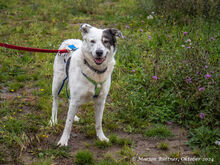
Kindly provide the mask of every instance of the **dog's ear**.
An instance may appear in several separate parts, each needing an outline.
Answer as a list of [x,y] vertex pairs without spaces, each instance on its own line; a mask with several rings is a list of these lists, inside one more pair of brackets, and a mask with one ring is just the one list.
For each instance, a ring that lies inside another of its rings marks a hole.
[[87,34],[92,27],[91,25],[85,23],[80,25],[80,30],[82,33],[82,35]]
[[124,38],[124,37],[121,31],[113,28],[110,28],[109,30],[112,35],[116,37]]

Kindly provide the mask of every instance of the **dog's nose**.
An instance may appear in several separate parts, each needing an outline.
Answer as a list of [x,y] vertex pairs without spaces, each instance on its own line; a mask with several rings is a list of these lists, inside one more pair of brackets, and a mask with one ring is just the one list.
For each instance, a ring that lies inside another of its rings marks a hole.
[[100,57],[103,55],[103,50],[96,50],[96,54],[99,58]]

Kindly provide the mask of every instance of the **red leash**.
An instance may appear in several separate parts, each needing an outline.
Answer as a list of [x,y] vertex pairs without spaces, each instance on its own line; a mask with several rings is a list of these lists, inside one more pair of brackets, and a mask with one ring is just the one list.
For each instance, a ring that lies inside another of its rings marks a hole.
[[65,49],[59,50],[54,50],[44,49],[34,48],[24,47],[12,45],[3,43],[0,42],[0,47],[3,47],[13,49],[26,51],[35,52],[50,53],[58,53],[59,51],[60,55],[62,53],[68,53],[69,51]]

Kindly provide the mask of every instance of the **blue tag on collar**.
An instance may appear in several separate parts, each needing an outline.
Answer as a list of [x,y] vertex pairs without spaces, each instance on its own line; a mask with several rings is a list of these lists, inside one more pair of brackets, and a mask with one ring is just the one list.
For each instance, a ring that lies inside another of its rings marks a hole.
[[73,51],[77,50],[78,48],[73,45],[69,45],[68,47]]

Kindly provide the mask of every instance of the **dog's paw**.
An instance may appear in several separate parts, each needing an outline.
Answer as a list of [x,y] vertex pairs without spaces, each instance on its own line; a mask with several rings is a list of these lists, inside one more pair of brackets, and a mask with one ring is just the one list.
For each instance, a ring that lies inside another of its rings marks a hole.
[[51,119],[49,122],[50,126],[55,126],[57,123],[57,121]]
[[66,140],[64,140],[60,139],[60,140],[57,144],[57,146],[62,147],[63,146],[67,146],[68,145],[68,141]]
[[75,115],[74,120],[76,122],[77,122],[81,119],[79,117]]
[[100,141],[104,141],[109,142],[109,140],[106,136],[102,135],[104,136],[98,136],[98,137]]

